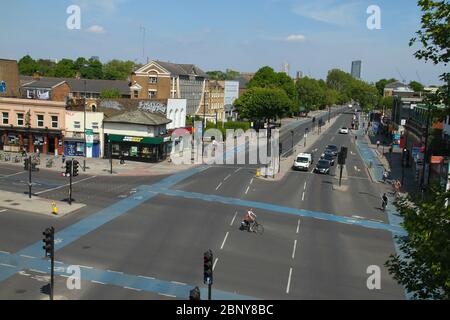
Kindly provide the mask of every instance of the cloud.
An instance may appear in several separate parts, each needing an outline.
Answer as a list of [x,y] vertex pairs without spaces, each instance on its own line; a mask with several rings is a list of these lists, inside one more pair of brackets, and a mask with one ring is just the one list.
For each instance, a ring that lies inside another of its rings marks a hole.
[[87,29],[86,30],[87,32],[101,34],[101,33],[105,33],[107,31],[104,28],[104,27],[97,25],[93,25]]
[[[355,1],[344,3],[338,3],[334,0],[327,0],[323,1],[315,1],[303,2],[302,4],[294,5],[292,12],[300,16],[308,18],[316,21],[339,26],[350,26],[355,24],[357,20],[358,11],[360,8],[360,3]],[[363,15],[366,13],[364,9],[361,13]]]
[[292,42],[301,42],[305,40],[307,38],[304,35],[300,34],[293,34],[286,37],[285,41]]

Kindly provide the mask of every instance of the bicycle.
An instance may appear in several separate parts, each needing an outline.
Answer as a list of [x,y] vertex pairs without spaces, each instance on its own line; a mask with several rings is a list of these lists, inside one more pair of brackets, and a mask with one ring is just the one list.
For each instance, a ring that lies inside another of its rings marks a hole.
[[254,221],[252,225],[249,225],[244,222],[246,221],[242,221],[242,222],[239,229],[242,230],[247,230],[248,232],[252,232],[261,235],[264,233],[264,226],[256,221]]

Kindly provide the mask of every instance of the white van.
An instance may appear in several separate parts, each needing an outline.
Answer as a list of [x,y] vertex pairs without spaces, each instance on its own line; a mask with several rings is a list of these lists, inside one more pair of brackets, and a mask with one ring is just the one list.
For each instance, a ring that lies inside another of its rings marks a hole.
[[302,153],[298,154],[294,161],[293,168],[295,170],[308,171],[313,162],[313,158],[312,154],[306,153]]

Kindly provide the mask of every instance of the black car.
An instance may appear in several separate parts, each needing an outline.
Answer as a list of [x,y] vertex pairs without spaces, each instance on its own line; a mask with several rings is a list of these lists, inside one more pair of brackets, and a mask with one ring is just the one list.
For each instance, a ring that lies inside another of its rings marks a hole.
[[335,145],[328,145],[325,150],[325,152],[326,154],[328,150],[331,153],[335,156],[337,156],[339,151],[337,146]]
[[329,161],[331,166],[334,166],[335,162],[335,158],[336,158],[332,152],[328,151],[326,151],[321,157],[322,160],[327,160]]
[[330,174],[330,170],[331,166],[330,161],[326,160],[319,160],[314,170],[315,173],[326,174]]

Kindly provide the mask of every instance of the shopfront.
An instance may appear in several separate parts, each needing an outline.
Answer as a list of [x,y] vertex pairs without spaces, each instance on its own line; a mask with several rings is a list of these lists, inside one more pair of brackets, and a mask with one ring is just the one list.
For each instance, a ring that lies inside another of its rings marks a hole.
[[152,137],[139,137],[109,134],[105,135],[105,155],[109,155],[111,150],[113,158],[118,159],[122,156],[125,160],[145,162],[151,162],[153,163],[163,161],[166,159],[169,153],[169,149],[171,138],[170,136]]
[[42,154],[62,154],[63,148],[63,136],[61,132],[47,131],[43,131],[22,129],[0,130],[0,150],[8,152],[19,153],[23,151],[34,153],[38,150]]

